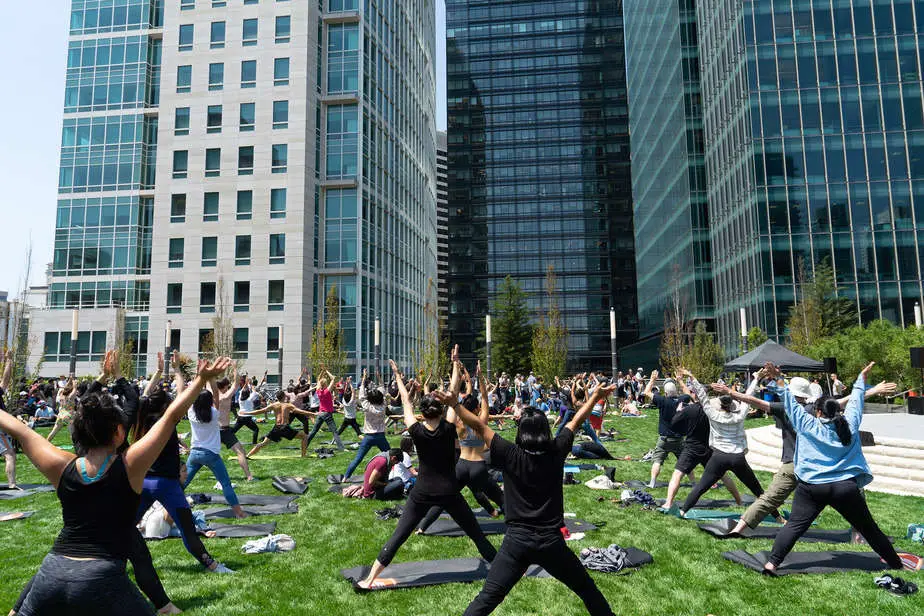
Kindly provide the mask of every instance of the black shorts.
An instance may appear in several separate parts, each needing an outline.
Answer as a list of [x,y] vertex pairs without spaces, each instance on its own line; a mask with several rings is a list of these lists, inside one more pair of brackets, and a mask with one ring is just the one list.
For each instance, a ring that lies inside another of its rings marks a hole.
[[221,427],[220,430],[220,436],[221,442],[226,448],[231,449],[240,443],[238,439],[233,431],[231,427]]
[[705,466],[712,455],[712,449],[708,447],[703,450],[696,447],[684,447],[676,463],[675,469],[685,475],[690,473],[699,465]]
[[292,440],[297,436],[298,432],[289,425],[275,425],[266,437],[273,442],[279,443],[283,439]]

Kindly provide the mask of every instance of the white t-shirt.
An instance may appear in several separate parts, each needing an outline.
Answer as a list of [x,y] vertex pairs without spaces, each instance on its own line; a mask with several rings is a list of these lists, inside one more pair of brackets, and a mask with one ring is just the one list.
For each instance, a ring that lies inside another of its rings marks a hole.
[[355,395],[351,397],[350,402],[342,402],[342,408],[343,412],[346,419],[355,419],[357,415],[357,408],[356,399]]
[[405,484],[411,480],[412,476],[410,469],[412,465],[412,460],[410,455],[403,451],[403,456],[402,461],[396,464],[395,465],[390,472],[389,479],[400,478]]
[[256,398],[255,393],[251,390],[249,397],[245,398],[242,394],[239,399],[239,406],[240,410],[244,412],[249,413],[254,411],[254,403]]
[[218,411],[212,406],[211,413],[211,420],[207,423],[199,422],[196,418],[194,409],[190,408],[188,412],[188,417],[190,422],[192,434],[191,447],[196,448],[204,449],[220,455],[221,440],[220,439],[220,428],[218,418]]

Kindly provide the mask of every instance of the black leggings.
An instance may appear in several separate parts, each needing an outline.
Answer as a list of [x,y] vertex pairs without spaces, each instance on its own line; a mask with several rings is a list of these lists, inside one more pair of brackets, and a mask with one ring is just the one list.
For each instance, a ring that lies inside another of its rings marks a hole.
[[494,560],[497,553],[492,544],[487,540],[478,523],[473,512],[460,493],[442,497],[419,496],[415,499],[415,490],[408,499],[395,531],[382,548],[377,559],[381,564],[386,566],[391,563],[398,549],[404,544],[433,505],[446,510],[457,524],[476,545],[482,557],[489,562]]
[[575,554],[568,548],[560,531],[555,529],[538,530],[508,527],[501,549],[492,564],[483,588],[466,610],[464,616],[480,616],[490,614],[503,600],[532,564],[539,565],[580,597],[591,616],[613,616],[613,612],[602,594]]
[[338,436],[343,433],[347,427],[352,427],[356,433],[357,436],[362,436],[361,430],[355,418],[344,418],[337,432]]
[[232,429],[232,433],[235,434],[243,427],[247,427],[252,433],[252,444],[256,445],[259,439],[259,428],[253,417],[243,416],[238,416]]
[[[462,487],[468,487],[472,492],[475,499],[487,513],[495,509],[490,501],[494,501],[501,510],[503,506],[503,493],[499,486],[489,475],[486,461],[475,462],[459,458],[455,466],[457,480]],[[420,524],[419,529],[423,532],[436,521],[443,511],[441,507],[436,506],[431,508]]]
[[893,569],[903,568],[902,562],[888,538],[875,522],[855,479],[851,479],[825,484],[808,484],[800,481],[796,487],[791,516],[774,541],[769,562],[776,566],[780,565],[799,539],[810,527],[812,523],[826,506],[830,505],[839,513],[861,534],[873,550]]
[[[752,492],[755,497],[760,497],[764,491],[759,481],[747,461],[744,453],[726,453],[714,450],[706,465],[700,480],[687,497],[681,509],[685,512],[693,508],[702,496],[729,471],[735,474],[748,489]],[[770,513],[777,519],[780,515],[777,509]]]

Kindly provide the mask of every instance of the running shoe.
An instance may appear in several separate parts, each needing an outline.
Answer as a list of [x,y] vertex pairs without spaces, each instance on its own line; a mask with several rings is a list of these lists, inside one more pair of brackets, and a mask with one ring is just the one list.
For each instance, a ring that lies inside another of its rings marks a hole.
[[218,563],[214,570],[209,570],[210,572],[218,574],[232,574],[236,572],[227,567],[222,563]]

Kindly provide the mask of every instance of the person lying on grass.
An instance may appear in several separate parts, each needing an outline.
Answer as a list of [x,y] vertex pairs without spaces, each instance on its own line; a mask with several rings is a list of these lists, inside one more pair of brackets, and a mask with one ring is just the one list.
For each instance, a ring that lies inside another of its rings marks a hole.
[[507,529],[502,546],[490,569],[484,587],[465,612],[465,616],[489,615],[503,600],[532,564],[538,564],[579,596],[592,616],[612,616],[614,612],[577,557],[566,545],[563,531],[565,527],[562,486],[565,460],[571,450],[575,432],[590,415],[596,405],[616,391],[616,385],[605,386],[601,384],[587,398],[576,414],[566,425],[557,438],[552,439],[547,415],[532,406],[522,411],[514,444],[495,433],[482,418],[461,405],[454,393],[434,393],[435,398],[452,409],[475,433],[479,434],[491,452],[492,464],[504,470],[504,506]]
[[297,431],[289,425],[290,415],[295,414],[307,416],[312,416],[310,412],[299,409],[294,405],[286,402],[286,393],[281,390],[277,393],[277,401],[258,411],[247,412],[239,410],[239,414],[244,416],[274,412],[276,424],[265,438],[248,452],[247,456],[249,459],[271,442],[279,443],[282,439],[291,440],[297,438],[301,439],[301,457],[305,457],[307,453],[308,436],[302,431]]

